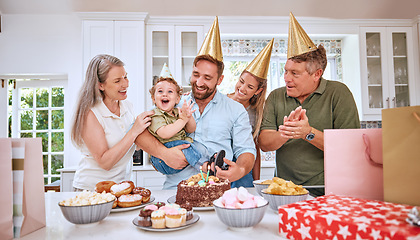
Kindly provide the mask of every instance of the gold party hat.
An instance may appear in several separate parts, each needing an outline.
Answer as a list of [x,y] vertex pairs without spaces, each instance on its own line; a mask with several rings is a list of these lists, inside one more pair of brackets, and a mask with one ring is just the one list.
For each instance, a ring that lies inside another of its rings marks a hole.
[[287,57],[288,59],[295,56],[301,55],[301,54],[316,50],[317,48],[316,46],[309,37],[298,22],[297,21],[292,13],[290,11],[289,29],[288,44],[288,48]]
[[274,37],[260,52],[254,59],[246,68],[245,70],[260,78],[265,79],[267,79],[267,76],[271,57],[272,49],[274,41]]
[[219,26],[218,22],[218,18],[216,15],[216,17],[201,47],[201,48],[198,53],[197,56],[204,55],[209,55],[215,59],[221,62],[223,61],[223,57],[221,45]]
[[159,77],[166,78],[172,78],[173,80],[173,77],[166,63],[165,62],[163,66],[160,74]]

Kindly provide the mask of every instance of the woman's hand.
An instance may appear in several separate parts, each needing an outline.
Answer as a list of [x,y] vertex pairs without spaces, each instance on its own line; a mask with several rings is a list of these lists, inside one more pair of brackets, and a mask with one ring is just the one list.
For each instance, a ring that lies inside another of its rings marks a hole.
[[154,115],[154,111],[147,111],[142,113],[137,116],[134,123],[133,124],[132,128],[134,131],[135,136],[136,136],[142,133],[151,123],[151,116]]

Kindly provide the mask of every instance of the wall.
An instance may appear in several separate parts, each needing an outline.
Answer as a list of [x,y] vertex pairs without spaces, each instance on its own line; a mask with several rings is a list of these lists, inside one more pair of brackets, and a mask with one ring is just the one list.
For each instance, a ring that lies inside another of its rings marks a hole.
[[[0,34],[0,74],[17,74],[36,73],[40,74],[45,73],[68,74],[68,85],[73,87],[66,88],[65,97],[65,102],[66,106],[65,113],[65,147],[66,155],[65,162],[74,165],[73,161],[79,160],[79,154],[73,147],[69,138],[70,123],[73,112],[74,99],[76,99],[82,79],[81,61],[82,59],[81,32],[81,22],[77,16],[72,14],[60,15],[32,15],[13,14],[2,16],[2,31]],[[2,124],[0,133],[4,138],[7,133],[7,124]],[[6,123],[7,114],[2,114],[0,123]],[[0,99],[7,99],[5,95],[7,91],[0,91]]]

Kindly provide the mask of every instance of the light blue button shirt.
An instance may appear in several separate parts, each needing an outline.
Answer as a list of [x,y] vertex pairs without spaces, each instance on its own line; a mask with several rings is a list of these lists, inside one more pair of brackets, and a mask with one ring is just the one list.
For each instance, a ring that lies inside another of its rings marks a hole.
[[198,107],[192,94],[187,96],[183,96],[178,107],[181,107],[184,99],[188,102],[191,98],[194,102],[193,109],[197,109],[193,114],[197,126],[195,132],[189,134],[189,136],[205,145],[209,150],[210,155],[223,149],[226,151],[226,158],[230,160],[238,158],[241,154],[249,152],[255,156],[256,152],[255,145],[252,136],[252,128],[249,122],[248,114],[243,105],[233,100],[217,91],[213,99],[206,106],[202,114],[200,114]]

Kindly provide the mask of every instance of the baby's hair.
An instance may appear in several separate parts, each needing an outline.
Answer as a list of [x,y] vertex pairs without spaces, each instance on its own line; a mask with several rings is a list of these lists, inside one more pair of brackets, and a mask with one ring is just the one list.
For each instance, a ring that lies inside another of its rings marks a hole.
[[182,87],[180,87],[176,81],[172,78],[168,78],[160,77],[159,78],[155,84],[149,91],[151,95],[152,99],[153,99],[156,90],[156,86],[159,82],[166,81],[175,85],[176,89],[176,91],[178,94],[178,96],[182,96],[182,91],[183,93]]

